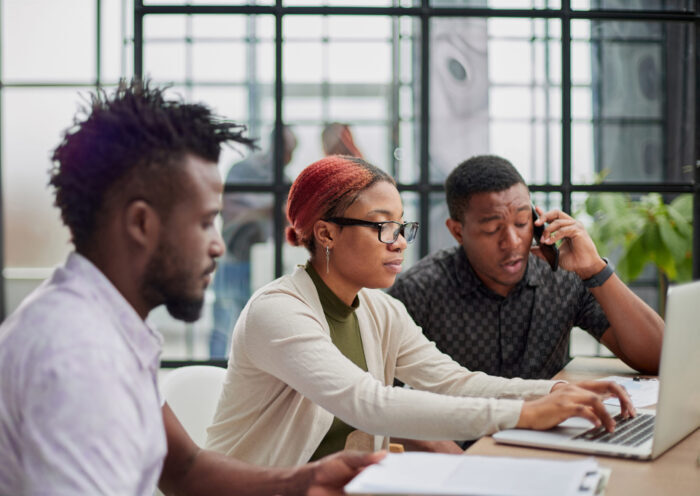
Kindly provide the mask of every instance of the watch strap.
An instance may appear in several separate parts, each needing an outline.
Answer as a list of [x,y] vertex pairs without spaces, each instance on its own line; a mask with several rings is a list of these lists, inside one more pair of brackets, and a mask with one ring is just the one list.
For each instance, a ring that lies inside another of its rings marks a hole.
[[603,257],[602,258],[606,263],[605,267],[600,271],[589,278],[581,281],[586,288],[590,289],[598,287],[605,283],[614,273],[614,269],[612,265],[607,258]]

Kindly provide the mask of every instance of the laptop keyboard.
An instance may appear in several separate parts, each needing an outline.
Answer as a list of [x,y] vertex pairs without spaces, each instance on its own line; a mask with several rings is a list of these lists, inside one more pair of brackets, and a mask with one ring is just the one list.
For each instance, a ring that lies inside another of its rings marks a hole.
[[573,439],[581,439],[596,442],[615,444],[629,446],[639,446],[653,436],[655,415],[646,414],[638,414],[636,417],[623,419],[621,415],[614,416],[616,427],[613,433],[607,432],[604,427],[593,428],[574,437]]

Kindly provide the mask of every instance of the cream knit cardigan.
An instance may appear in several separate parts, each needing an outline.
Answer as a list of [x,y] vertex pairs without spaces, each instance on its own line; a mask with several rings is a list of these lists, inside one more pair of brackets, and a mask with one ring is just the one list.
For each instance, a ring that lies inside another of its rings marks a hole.
[[[523,400],[547,394],[555,382],[497,378],[463,368],[428,341],[400,302],[379,290],[363,289],[358,293],[360,304],[356,311],[369,372],[364,372],[343,355],[334,345],[315,286],[303,267],[297,267],[293,274],[273,281],[255,293],[242,312],[234,329],[231,355],[223,390],[212,425],[208,429],[207,447],[253,464],[268,466],[293,466],[307,462],[329,429],[334,415],[354,427],[375,435],[375,447],[386,446],[389,436],[429,440],[471,439],[516,425]],[[415,389],[392,387],[395,377]]]

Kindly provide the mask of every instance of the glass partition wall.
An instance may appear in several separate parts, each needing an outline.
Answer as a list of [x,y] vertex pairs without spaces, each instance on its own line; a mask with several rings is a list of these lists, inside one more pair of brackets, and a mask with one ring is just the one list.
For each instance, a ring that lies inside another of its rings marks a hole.
[[[46,187],[49,154],[74,111],[81,91],[113,86],[120,76],[144,75],[184,99],[206,102],[220,114],[247,125],[251,136],[258,138],[259,150],[224,149],[219,168],[226,181],[222,227],[228,250],[209,293],[201,320],[185,326],[158,309],[148,318],[165,334],[164,365],[225,360],[231,326],[252,291],[306,260],[305,251],[284,244],[284,208],[288,187],[302,168],[350,140],[354,152],[396,177],[405,203],[406,219],[422,222],[418,242],[409,248],[406,266],[428,253],[455,244],[443,224],[447,216],[442,185],[447,173],[465,158],[488,152],[510,159],[533,190],[533,200],[544,208],[560,208],[581,218],[594,232],[605,213],[594,208],[613,205],[648,205],[650,195],[659,194],[663,203],[682,203],[694,225],[695,241],[682,237],[678,273],[698,276],[700,200],[697,161],[697,1],[667,0],[387,0],[181,1],[101,0],[76,2],[70,16],[52,2],[0,0],[2,54],[0,61],[3,268],[4,312],[10,312],[24,294],[65,258],[70,247]],[[657,309],[669,274],[647,264],[631,286]],[[574,337],[571,353],[600,353],[597,343]],[[623,237],[619,243],[601,248],[615,260],[627,261]],[[65,16],[65,23],[36,23],[33,16]],[[46,3],[41,15],[30,9]]]

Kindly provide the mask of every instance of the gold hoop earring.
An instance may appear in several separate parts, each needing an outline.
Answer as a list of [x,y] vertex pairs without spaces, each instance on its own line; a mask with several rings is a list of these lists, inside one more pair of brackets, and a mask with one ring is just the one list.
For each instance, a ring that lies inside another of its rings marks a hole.
[[326,261],[326,270],[327,274],[329,274],[330,254],[330,250],[328,246],[325,247]]

